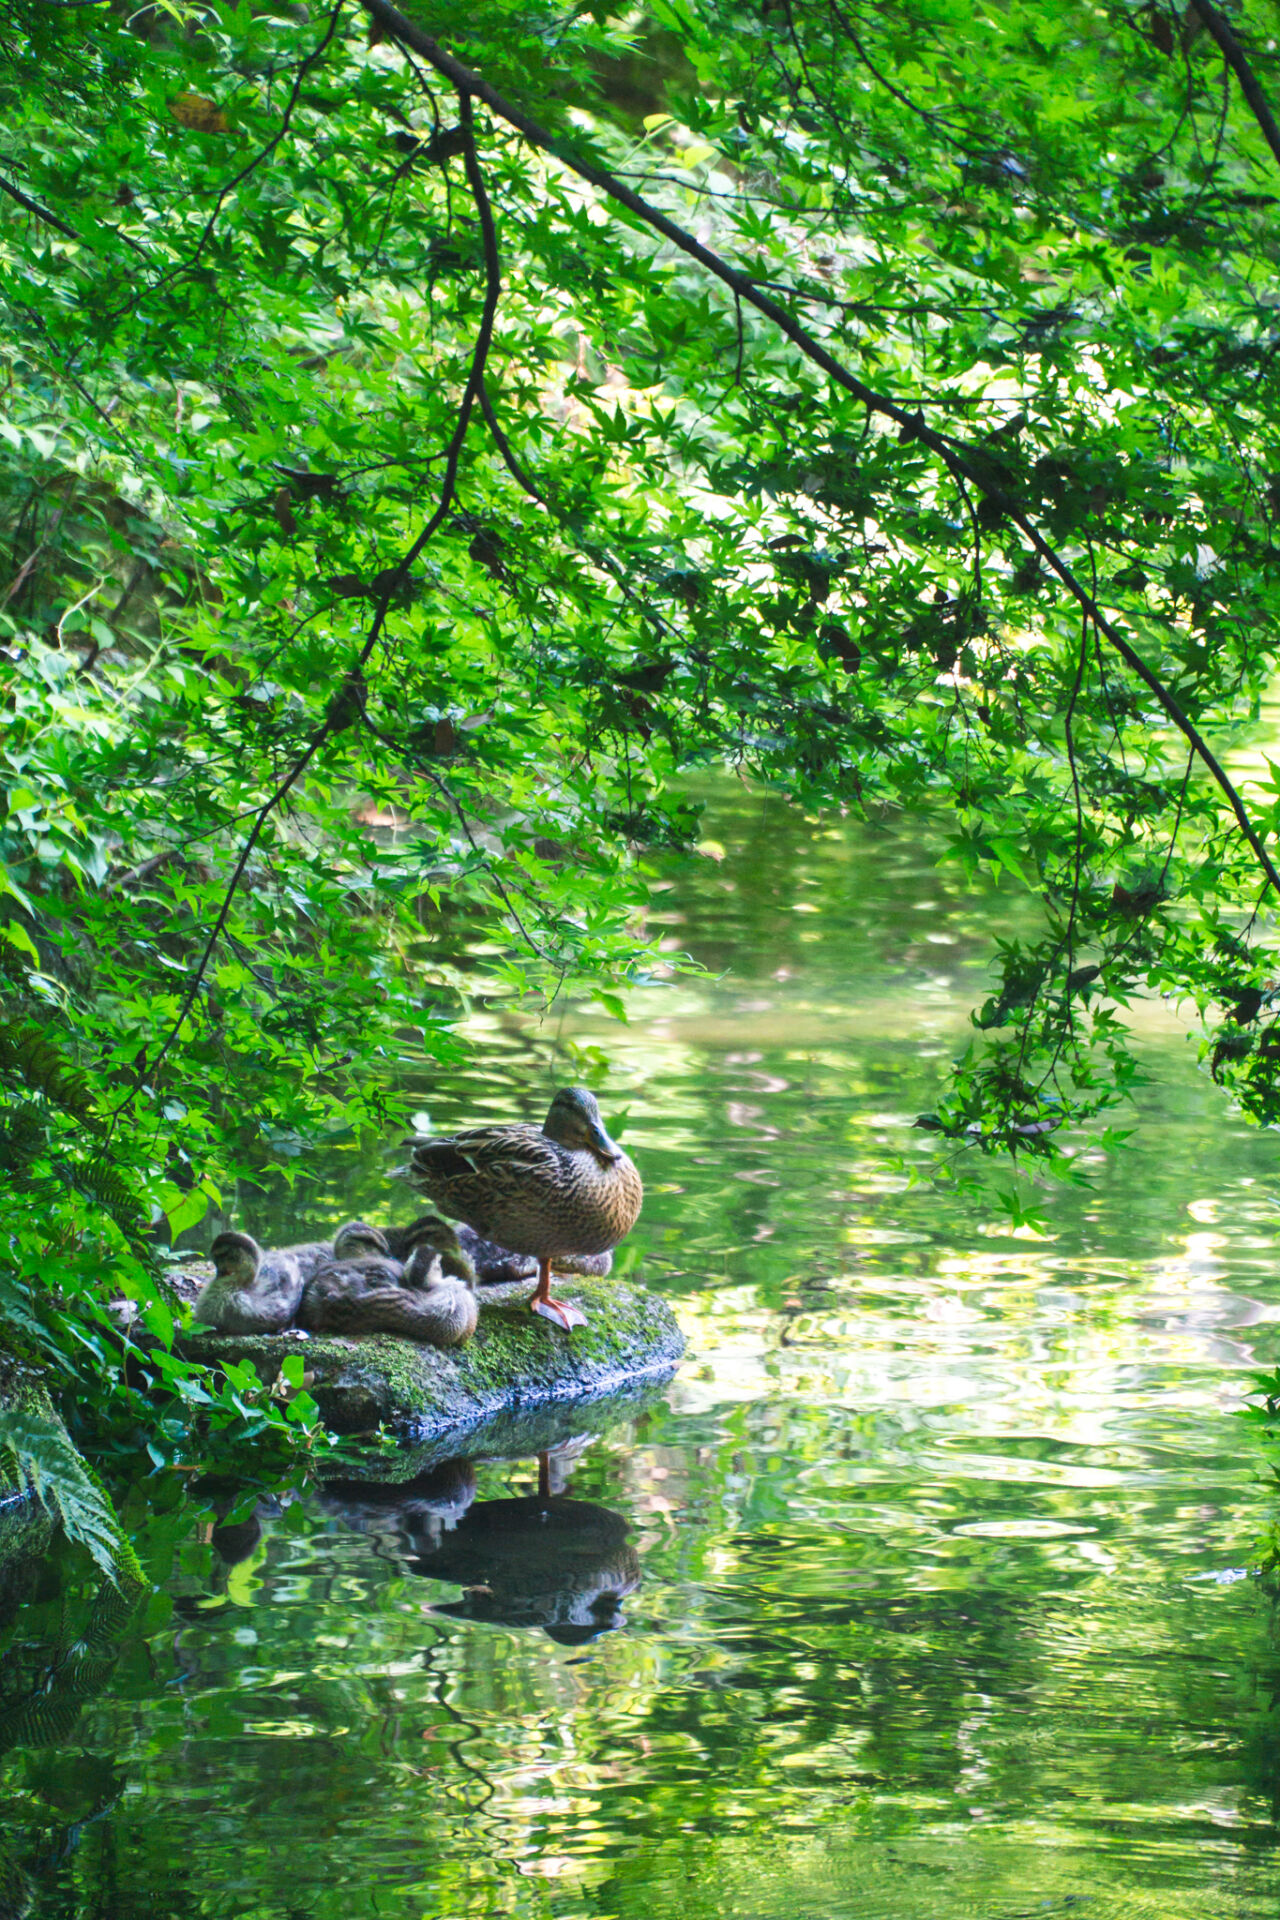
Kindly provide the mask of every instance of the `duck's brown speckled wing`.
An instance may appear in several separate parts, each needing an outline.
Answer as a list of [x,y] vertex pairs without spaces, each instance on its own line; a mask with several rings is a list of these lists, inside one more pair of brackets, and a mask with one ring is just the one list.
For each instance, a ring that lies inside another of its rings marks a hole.
[[616,1244],[633,1225],[643,1195],[639,1175],[625,1155],[606,1166],[589,1150],[567,1148],[531,1125],[480,1127],[415,1146],[411,1161],[413,1181],[438,1204],[487,1239],[514,1253],[550,1257],[566,1254],[598,1255]]
[[483,1126],[419,1144],[413,1154],[414,1166],[445,1180],[465,1180],[477,1176],[488,1180],[501,1171],[516,1179],[557,1176],[563,1150],[538,1127],[522,1124]]
[[554,1189],[563,1177],[564,1151],[538,1128],[530,1125],[499,1125],[472,1129],[417,1145],[411,1158],[415,1183],[446,1209],[481,1234],[497,1238],[500,1226],[508,1220],[512,1206],[537,1205],[537,1195]]

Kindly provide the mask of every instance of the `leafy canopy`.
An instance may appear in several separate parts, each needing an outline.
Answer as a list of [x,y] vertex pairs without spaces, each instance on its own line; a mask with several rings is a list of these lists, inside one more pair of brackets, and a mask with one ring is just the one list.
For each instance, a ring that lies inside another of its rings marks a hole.
[[527,995],[582,981],[606,1003],[655,966],[638,924],[644,850],[697,840],[679,775],[726,762],[817,807],[950,809],[952,857],[968,871],[1003,870],[1041,900],[1039,931],[1001,951],[1001,976],[927,1125],[948,1138],[1064,1164],[1062,1126],[1108,1106],[1135,1074],[1122,1013],[1136,992],[1167,991],[1202,1009],[1214,1071],[1260,1121],[1278,1117],[1271,947],[1280,769],[1235,788],[1220,747],[1259,712],[1280,629],[1273,517],[1279,505],[1275,53],[1265,10],[1024,0],[978,10],[946,0],[654,0],[639,14],[484,0],[403,13],[384,0],[315,7],[14,3],[0,32],[0,284],[4,857],[0,931],[10,1325],[95,1373],[111,1347],[100,1302],[124,1284],[162,1341],[172,1319],[148,1265],[147,1207],[192,1225],[237,1173],[271,1169],[299,1142],[396,1117],[404,1067],[452,1058],[461,951]]

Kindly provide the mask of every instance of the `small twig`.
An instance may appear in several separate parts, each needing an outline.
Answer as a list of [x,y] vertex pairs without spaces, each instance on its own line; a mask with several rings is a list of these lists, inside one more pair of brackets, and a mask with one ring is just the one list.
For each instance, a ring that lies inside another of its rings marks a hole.
[[1082,689],[1089,653],[1090,630],[1088,617],[1082,613],[1080,647],[1075,676],[1064,717],[1064,732],[1073,791],[1075,816],[1075,834],[1072,889],[1065,943],[1067,976],[1066,1001],[1068,1023],[1074,1028],[1069,982],[1074,962],[1074,941],[1082,872],[1084,824],[1083,806],[1074,736],[1074,719],[1077,703]]
[[[1169,846],[1160,877],[1160,886],[1162,891],[1172,861],[1195,758],[1194,752],[1188,754],[1188,759],[1179,795]],[[1256,907],[1252,918],[1256,919],[1258,909]],[[1267,890],[1264,884],[1263,898]]]
[[20,592],[42,556],[48,549],[62,519],[67,512],[74,494],[74,489],[72,494],[56,512],[42,537],[23,563],[0,602],[0,606],[5,606]]
[[487,385],[482,381],[479,393],[479,402],[481,411],[501,458],[523,491],[538,504],[550,510],[550,503],[531,479],[516,455],[509,439],[496,417]]
[[[139,586],[148,569],[148,563],[140,558],[135,564],[117,602],[106,623],[114,632],[123,612]],[[95,638],[84,660],[77,671],[77,677],[83,677],[91,672],[101,651],[101,642]]]
[[[433,514],[397,566],[386,573],[372,624],[355,662],[319,727],[255,813],[252,825],[224,893],[221,907],[176,1015],[154,1059],[142,1063],[125,1097],[112,1112],[112,1121],[136,1095],[148,1073],[153,1074],[172,1047],[196,999],[252,853],[271,814],[284,801],[326,740],[347,722],[338,705],[350,691],[356,693],[357,713],[364,706],[359,696],[360,675],[381,636],[393,596],[413,564],[446,517],[453,500],[461,451],[491,342],[499,288],[496,277],[491,277],[458,418],[448,446],[441,496]],[[486,233],[486,258],[490,244],[496,264],[496,239],[475,151],[470,97],[464,92],[460,98],[462,121],[468,135],[465,153],[468,175]]]
[[110,1113],[112,1122],[133,1099],[148,1074],[154,1074],[172,1047],[198,995],[217,943],[225,927],[232,903],[246,868],[268,818],[297,782],[333,728],[328,717],[284,776],[257,810],[251,827],[226,889],[217,919],[208,937],[177,1014],[153,1059],[143,1061],[123,1099]]
[[[306,76],[327,50],[340,22],[345,0],[337,0],[322,38],[309,54],[300,62],[278,129],[262,149],[219,189],[204,228],[191,254],[156,280],[146,291],[148,296],[153,296],[194,269],[211,237],[224,204],[229,195],[272,154],[287,132]],[[130,308],[121,308],[110,316],[113,321],[121,317]]]
[[313,50],[300,62],[278,129],[259,152],[219,190],[204,230],[192,256],[183,265],[183,271],[195,265],[212,234],[222,207],[229,195],[272,154],[287,132],[306,76],[326,51],[337,30],[345,0],[338,0],[332,11],[324,34]]
[[[432,784],[455,813],[465,838],[494,885],[526,944],[537,959],[549,964],[548,959],[526,928],[505,884],[489,858],[474,836],[464,810],[445,780],[420,761],[415,761],[417,771]],[[361,724],[379,741],[401,757],[409,757],[404,746],[383,732],[369,717],[365,706],[361,702],[360,713]]]
[[981,529],[976,509],[971,498],[969,490],[963,479],[959,479],[958,484],[962,499],[970,518],[973,536],[973,555],[972,560],[975,594],[978,607],[981,607],[983,587]]
[[58,644],[62,644],[65,623],[71,616],[89,603],[106,583],[107,576],[101,576],[94,584],[80,599],[64,610],[57,623],[55,633]]

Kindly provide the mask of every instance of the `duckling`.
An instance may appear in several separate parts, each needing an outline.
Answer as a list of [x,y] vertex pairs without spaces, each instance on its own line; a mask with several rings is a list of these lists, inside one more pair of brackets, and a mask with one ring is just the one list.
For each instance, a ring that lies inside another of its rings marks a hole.
[[427,1246],[439,1253],[444,1274],[474,1287],[479,1277],[477,1267],[469,1249],[454,1226],[434,1212],[418,1217],[403,1227],[387,1227],[381,1230],[386,1250],[392,1258],[404,1262],[418,1246]]
[[199,1294],[193,1310],[195,1320],[224,1333],[257,1334],[278,1332],[292,1322],[308,1278],[323,1261],[333,1257],[330,1242],[305,1243],[265,1252],[250,1235],[231,1230],[217,1235],[210,1250],[216,1273]]
[[[445,1272],[470,1284],[500,1286],[538,1277],[539,1265],[537,1255],[516,1253],[482,1236],[465,1223],[456,1228],[436,1213],[421,1216],[404,1227],[387,1227],[382,1230],[393,1258],[406,1259],[416,1240],[427,1240],[440,1251]],[[557,1255],[557,1271],[603,1277],[611,1273],[613,1259],[611,1250],[596,1254]]]
[[200,1292],[193,1310],[195,1320],[226,1333],[247,1334],[275,1333],[292,1324],[307,1282],[322,1264],[345,1254],[377,1249],[370,1237],[385,1251],[378,1230],[359,1220],[342,1225],[332,1241],[300,1243],[265,1252],[251,1236],[233,1230],[217,1235],[210,1250],[216,1275]]
[[539,1262],[538,1284],[530,1304],[532,1310],[568,1329],[586,1321],[581,1308],[550,1297],[551,1263],[562,1256],[599,1255],[615,1246],[633,1227],[644,1195],[639,1172],[605,1130],[594,1095],[579,1087],[557,1092],[542,1129],[526,1124],[490,1125],[415,1144],[410,1161],[410,1177],[420,1190],[458,1216],[477,1233],[518,1254],[533,1254]]
[[[336,1258],[321,1267],[307,1284],[298,1313],[298,1324],[311,1332],[371,1333],[388,1332],[440,1347],[459,1346],[472,1336],[478,1323],[478,1305],[469,1286],[444,1275],[440,1251],[424,1243],[415,1247],[404,1264],[383,1253],[371,1252],[350,1258],[350,1240],[344,1258]],[[375,1229],[369,1231],[385,1246],[385,1237]]]

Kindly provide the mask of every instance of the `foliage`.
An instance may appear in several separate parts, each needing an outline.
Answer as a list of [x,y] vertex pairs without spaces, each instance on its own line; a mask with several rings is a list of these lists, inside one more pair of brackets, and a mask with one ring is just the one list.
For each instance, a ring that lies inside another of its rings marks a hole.
[[1070,1171],[1070,1124],[1110,1106],[1135,1080],[1124,1008],[1154,990],[1197,1004],[1213,1073],[1264,1123],[1280,1116],[1270,928],[1280,769],[1236,791],[1212,743],[1257,716],[1276,647],[1277,335],[1268,284],[1277,162],[1268,15],[1020,0],[979,20],[938,0],[851,11],[838,0],[655,0],[643,17],[487,0],[410,17],[379,0],[328,9],[12,5],[0,35],[0,289],[6,398],[0,452],[5,521],[0,964],[9,1323],[80,1379],[116,1381],[107,1423],[151,1419],[125,1382],[102,1302],[125,1291],[163,1343],[173,1323],[148,1235],[195,1225],[236,1179],[287,1166],[305,1144],[397,1120],[404,1074],[456,1056],[449,1020],[474,978],[549,1000],[572,982],[620,1012],[619,989],[656,970],[638,923],[644,851],[698,837],[680,776],[725,761],[816,806],[949,808],[950,860],[1037,892],[1041,923],[1000,950],[1000,980],[925,1128]]
[[[1239,1410],[1237,1416],[1254,1428],[1268,1460],[1272,1479],[1280,1483],[1280,1467],[1274,1449],[1280,1438],[1280,1366],[1270,1372],[1255,1372],[1247,1392],[1250,1403]],[[1260,1571],[1273,1579],[1280,1573],[1280,1522],[1272,1516],[1264,1530],[1257,1552],[1257,1563]]]
[[18,1473],[49,1512],[58,1520],[68,1537],[85,1545],[97,1565],[114,1581],[141,1582],[141,1572],[127,1540],[123,1537],[108,1495],[80,1457],[59,1421],[34,1411],[9,1408],[0,1410],[0,1446],[11,1458]]

